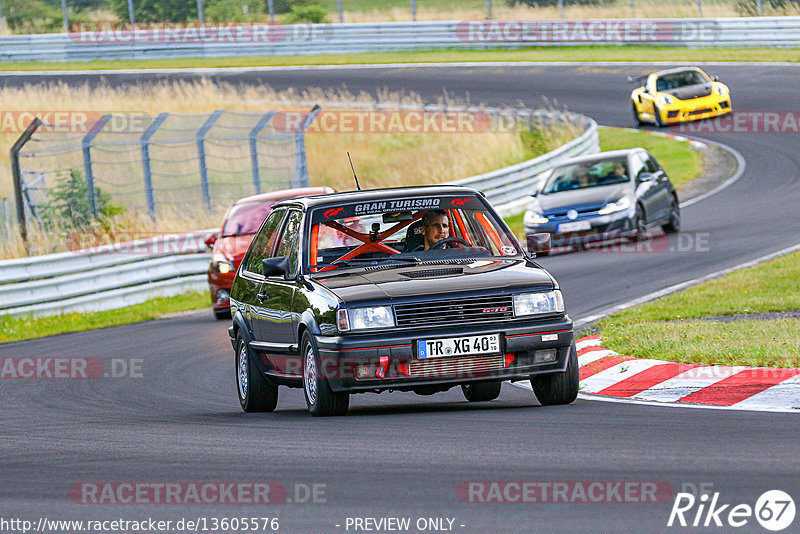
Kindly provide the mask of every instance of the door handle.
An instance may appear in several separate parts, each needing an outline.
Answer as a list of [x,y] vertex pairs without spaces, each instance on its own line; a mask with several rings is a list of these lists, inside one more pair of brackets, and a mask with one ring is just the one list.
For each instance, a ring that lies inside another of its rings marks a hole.
[[266,300],[270,298],[271,297],[267,294],[263,293],[258,293],[257,296],[258,301],[262,303]]

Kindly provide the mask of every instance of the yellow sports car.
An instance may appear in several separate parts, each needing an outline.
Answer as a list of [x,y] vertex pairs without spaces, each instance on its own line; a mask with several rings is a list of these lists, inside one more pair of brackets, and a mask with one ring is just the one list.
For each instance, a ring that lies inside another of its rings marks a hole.
[[731,99],[728,87],[718,81],[716,76],[709,76],[698,67],[683,67],[661,71],[635,78],[629,77],[628,82],[645,83],[631,92],[633,118],[636,124],[640,125],[644,122],[652,122],[660,126],[722,115],[731,112]]

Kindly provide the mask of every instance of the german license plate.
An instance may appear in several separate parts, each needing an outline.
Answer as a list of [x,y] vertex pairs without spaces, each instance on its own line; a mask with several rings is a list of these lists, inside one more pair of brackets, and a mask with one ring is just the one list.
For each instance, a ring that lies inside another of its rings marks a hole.
[[417,341],[417,355],[418,359],[436,358],[469,355],[495,354],[500,352],[500,334],[483,335],[459,337]]
[[588,221],[574,221],[576,222],[563,223],[558,225],[557,229],[558,233],[579,232],[577,231],[591,230],[591,223]]

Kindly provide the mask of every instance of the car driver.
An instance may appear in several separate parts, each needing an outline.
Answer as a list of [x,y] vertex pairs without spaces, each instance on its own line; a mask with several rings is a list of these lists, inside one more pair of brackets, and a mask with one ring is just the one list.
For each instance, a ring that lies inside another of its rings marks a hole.
[[428,250],[436,243],[441,240],[449,237],[450,233],[450,226],[448,217],[446,211],[442,210],[428,210],[422,218],[423,224],[423,229],[424,249]]

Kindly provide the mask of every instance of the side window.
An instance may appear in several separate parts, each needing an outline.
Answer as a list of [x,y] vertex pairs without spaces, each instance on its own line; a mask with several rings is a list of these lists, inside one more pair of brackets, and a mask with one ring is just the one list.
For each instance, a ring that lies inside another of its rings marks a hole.
[[641,173],[646,172],[644,163],[642,159],[638,153],[634,153],[630,158],[631,166],[631,170],[630,175],[634,177],[638,177]]
[[661,168],[659,164],[655,160],[652,156],[645,157],[645,167],[648,173],[654,173],[658,172]]
[[287,257],[288,263],[287,278],[293,278],[297,275],[298,269],[298,246],[302,216],[302,212],[293,209],[289,214],[275,256],[283,256]]
[[270,256],[279,233],[280,225],[286,213],[286,209],[278,209],[271,212],[251,245],[245,260],[245,270],[252,273],[263,275],[263,266],[262,262],[264,258]]

